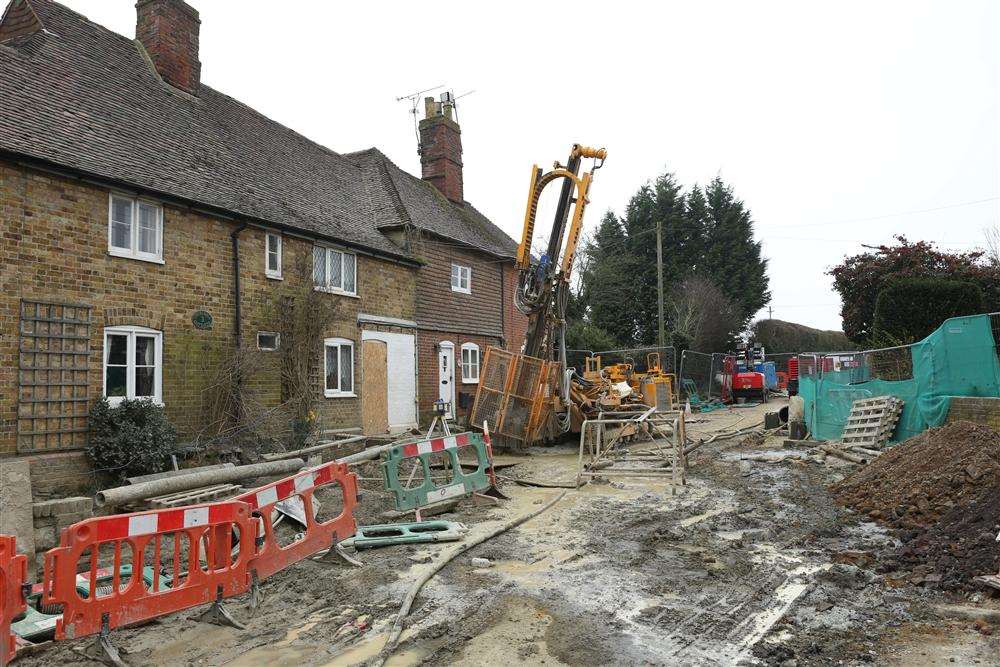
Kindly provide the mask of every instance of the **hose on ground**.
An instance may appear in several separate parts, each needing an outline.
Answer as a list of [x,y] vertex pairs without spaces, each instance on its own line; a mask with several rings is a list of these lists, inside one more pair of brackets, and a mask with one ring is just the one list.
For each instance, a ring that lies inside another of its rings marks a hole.
[[566,495],[567,491],[563,491],[556,497],[538,509],[508,522],[493,530],[458,547],[427,571],[412,585],[404,599],[385,645],[373,662],[373,667],[382,667],[395,650],[402,632],[404,620],[408,615],[414,601],[424,584],[457,556],[482,543],[513,528],[518,526],[546,511],[556,504]]

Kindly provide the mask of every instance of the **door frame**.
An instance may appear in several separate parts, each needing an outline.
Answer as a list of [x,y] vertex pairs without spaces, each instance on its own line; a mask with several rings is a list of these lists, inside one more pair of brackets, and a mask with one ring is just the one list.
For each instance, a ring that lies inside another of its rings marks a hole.
[[442,386],[442,360],[446,353],[450,351],[450,376],[448,384],[450,388],[450,397],[447,397],[449,404],[448,418],[455,419],[456,409],[455,403],[456,399],[455,370],[455,343],[445,340],[438,343],[438,383],[439,387],[438,398],[447,398],[441,396]]

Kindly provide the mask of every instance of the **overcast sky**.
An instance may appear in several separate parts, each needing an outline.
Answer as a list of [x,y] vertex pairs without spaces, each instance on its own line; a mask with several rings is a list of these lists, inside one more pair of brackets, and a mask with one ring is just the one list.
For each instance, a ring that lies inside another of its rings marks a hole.
[[[824,270],[868,244],[884,243],[895,233],[938,242],[951,250],[981,246],[985,228],[998,225],[999,3],[994,0],[788,2],[580,2],[570,6],[536,2],[289,2],[189,0],[201,15],[202,81],[340,153],[376,145],[404,169],[420,174],[410,107],[395,98],[440,84],[460,95],[459,116],[463,131],[466,197],[515,238],[519,238],[529,166],[563,160],[574,142],[608,147],[609,159],[596,178],[588,220],[591,229],[607,208],[620,212],[639,185],[669,169],[685,184],[704,183],[720,173],[751,209],[768,259],[774,317],[839,330],[839,301]],[[136,14],[132,0],[62,0],[92,20],[133,38]]]

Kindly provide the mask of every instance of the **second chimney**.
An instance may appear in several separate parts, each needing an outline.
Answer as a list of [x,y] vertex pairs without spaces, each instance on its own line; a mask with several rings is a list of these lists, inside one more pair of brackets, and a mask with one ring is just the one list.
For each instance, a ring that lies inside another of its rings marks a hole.
[[461,133],[459,125],[453,120],[454,102],[450,93],[443,93],[439,102],[432,97],[425,98],[425,117],[419,124],[421,166],[423,179],[432,183],[446,197],[453,202],[460,204],[464,203]]
[[136,37],[144,46],[161,78],[173,86],[191,94],[197,95],[200,84],[199,40],[200,22],[198,12],[181,0],[139,0],[136,5],[137,15]]

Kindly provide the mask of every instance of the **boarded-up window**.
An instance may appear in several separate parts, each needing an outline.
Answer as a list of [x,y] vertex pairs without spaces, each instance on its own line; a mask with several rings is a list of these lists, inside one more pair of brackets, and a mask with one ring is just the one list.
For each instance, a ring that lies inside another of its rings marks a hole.
[[88,426],[88,365],[90,349],[91,306],[22,300],[20,311],[19,382],[17,429],[18,433],[17,448],[20,453],[80,449],[86,446]]

